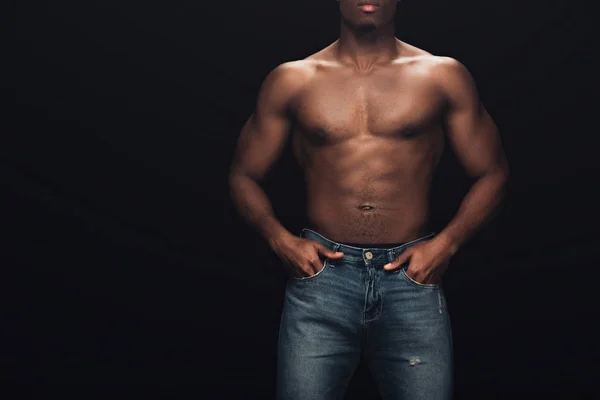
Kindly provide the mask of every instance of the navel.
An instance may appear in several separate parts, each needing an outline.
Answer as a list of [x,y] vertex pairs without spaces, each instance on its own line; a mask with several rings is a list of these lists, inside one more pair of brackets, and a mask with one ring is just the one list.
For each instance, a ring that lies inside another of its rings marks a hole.
[[358,207],[360,211],[366,212],[370,211],[374,211],[375,209],[375,207],[374,206],[366,205],[362,205]]

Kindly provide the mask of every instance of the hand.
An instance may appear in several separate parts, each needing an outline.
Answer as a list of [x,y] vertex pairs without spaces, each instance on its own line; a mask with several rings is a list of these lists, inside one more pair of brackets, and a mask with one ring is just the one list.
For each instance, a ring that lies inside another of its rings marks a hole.
[[297,278],[302,277],[309,277],[314,275],[321,271],[324,267],[321,258],[339,259],[343,257],[343,252],[334,252],[317,241],[301,238],[294,236],[290,236],[283,239],[278,239],[273,241],[271,246],[274,251],[284,263],[291,275]]
[[407,262],[409,263],[406,272],[409,277],[419,283],[426,284],[440,284],[443,274],[448,266],[450,257],[456,252],[451,246],[440,239],[435,238],[429,241],[422,242],[410,247],[406,250],[390,263],[385,265],[384,269],[390,271],[399,268]]

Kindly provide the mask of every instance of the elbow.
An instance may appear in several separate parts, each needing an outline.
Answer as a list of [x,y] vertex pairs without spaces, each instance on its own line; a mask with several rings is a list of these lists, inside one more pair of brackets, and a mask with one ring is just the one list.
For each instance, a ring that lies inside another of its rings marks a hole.
[[229,173],[228,178],[228,185],[229,191],[231,196],[236,197],[239,193],[244,191],[244,188],[248,187],[249,184],[258,184],[258,180],[253,177],[252,175],[241,169],[237,168],[232,168]]
[[507,165],[502,165],[490,171],[485,175],[491,178],[501,189],[504,189],[508,183],[510,174],[510,171]]
[[477,181],[481,180],[485,180],[487,182],[494,182],[500,186],[504,186],[509,180],[510,171],[507,164],[503,164],[499,165],[496,165],[492,167],[489,167],[484,170],[476,172],[470,174],[471,177]]
[[239,190],[241,181],[242,180],[244,176],[239,170],[232,168],[229,173],[228,176],[228,187],[230,195],[230,196],[235,197],[236,192]]
[[229,172],[228,177],[228,184],[230,188],[235,185],[237,181],[239,178],[240,174],[237,170],[233,169],[232,168]]
[[507,164],[505,164],[498,167],[491,171],[491,175],[492,175],[499,181],[501,185],[505,185],[508,182],[510,174],[510,171]]
[[509,182],[510,172],[510,171],[507,166],[505,170],[504,168],[500,174],[500,179],[499,177],[500,183],[500,197],[503,202],[507,194]]
[[484,172],[477,174],[476,179],[475,177],[476,182],[480,182],[494,192],[499,199],[504,197],[506,193],[509,181],[510,171],[506,163],[501,165],[495,166],[493,168],[489,168]]
[[235,171],[233,171],[229,173],[228,180],[228,187],[230,195],[234,197],[243,185],[244,175],[239,172]]
[[240,179],[244,179],[243,178],[248,176],[249,174],[246,173],[245,168],[241,167],[240,165],[234,164],[230,167],[228,177],[228,183],[230,187],[239,184]]
[[497,189],[496,191],[498,195],[498,200],[503,201],[507,193],[510,177],[510,171],[508,165],[504,164],[489,174],[495,185]]
[[504,158],[501,162],[497,163],[493,167],[489,169],[485,175],[493,177],[493,179],[497,181],[500,186],[504,186],[508,183],[510,174],[510,169],[507,162]]
[[510,175],[510,169],[507,162],[503,162],[498,169],[497,173],[499,177],[498,179],[502,182],[502,186],[507,186]]

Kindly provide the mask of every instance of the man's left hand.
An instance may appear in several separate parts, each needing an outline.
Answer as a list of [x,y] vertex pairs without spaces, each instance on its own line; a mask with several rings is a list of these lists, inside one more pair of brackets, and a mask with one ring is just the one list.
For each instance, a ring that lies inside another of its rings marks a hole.
[[429,241],[422,242],[410,247],[406,250],[390,263],[384,266],[384,270],[391,271],[401,267],[404,264],[408,262],[406,273],[409,277],[419,283],[426,284],[439,284],[445,271],[449,264],[450,259],[456,251],[445,241],[437,237]]

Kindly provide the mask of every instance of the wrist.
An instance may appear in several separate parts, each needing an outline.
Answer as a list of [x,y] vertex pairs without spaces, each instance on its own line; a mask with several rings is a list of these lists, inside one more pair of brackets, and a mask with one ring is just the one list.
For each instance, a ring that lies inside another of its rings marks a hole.
[[273,251],[277,252],[277,249],[279,249],[294,235],[283,233],[284,232],[280,233],[281,234],[271,236],[267,238],[267,242],[269,246]]
[[279,226],[269,230],[263,233],[263,235],[269,246],[273,249],[293,236],[291,233],[281,226]]
[[436,241],[452,255],[454,255],[458,250],[460,246],[460,242],[454,237],[447,232],[442,231],[442,232],[438,234],[435,238]]

